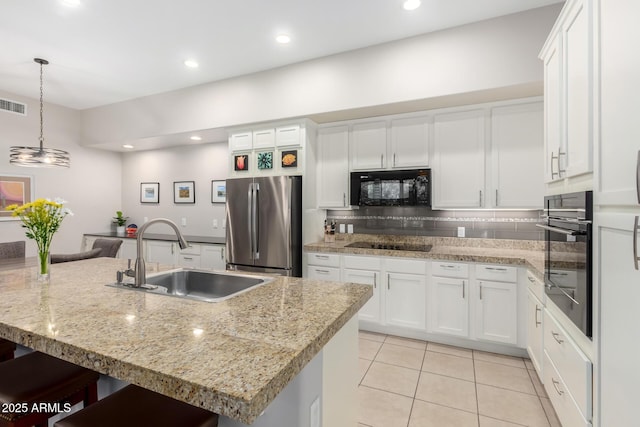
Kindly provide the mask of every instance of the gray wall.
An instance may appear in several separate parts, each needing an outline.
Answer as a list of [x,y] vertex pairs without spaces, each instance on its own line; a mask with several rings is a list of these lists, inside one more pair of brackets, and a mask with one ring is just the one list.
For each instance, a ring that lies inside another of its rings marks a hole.
[[[67,206],[74,212],[74,216],[67,217],[52,242],[52,252],[76,252],[81,249],[82,233],[108,231],[111,226],[111,218],[120,206],[121,194],[121,154],[81,146],[80,127],[81,116],[78,111],[46,103],[44,109],[44,129],[45,147],[63,149],[71,153],[71,167],[67,169],[50,169],[17,167],[9,164],[9,147],[15,145],[39,146],[39,100],[27,98],[0,91],[0,97],[27,104],[27,116],[0,111],[0,175],[27,175],[32,177],[35,190],[35,198],[52,198],[60,197],[68,201]],[[0,221],[0,241],[27,240],[27,256],[34,256],[37,252],[35,243],[25,237],[25,232],[18,221]]]

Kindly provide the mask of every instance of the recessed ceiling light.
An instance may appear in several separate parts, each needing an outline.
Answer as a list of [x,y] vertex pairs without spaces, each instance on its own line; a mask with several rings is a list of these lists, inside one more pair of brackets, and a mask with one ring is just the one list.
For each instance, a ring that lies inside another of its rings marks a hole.
[[133,149],[134,147],[134,146],[129,144],[126,144],[122,145],[123,148],[128,149]]
[[191,136],[190,139],[194,141],[199,141],[203,139],[199,136]]
[[80,0],[61,0],[61,3],[66,6],[69,7],[77,7],[81,4]]
[[280,34],[275,37],[276,41],[281,44],[286,44],[290,42],[291,41],[291,37],[289,35],[285,34]]
[[198,68],[199,65],[197,61],[190,59],[184,61],[184,65],[189,68]]
[[417,9],[421,4],[421,0],[405,0],[403,4],[403,8],[406,10],[410,10],[409,11]]

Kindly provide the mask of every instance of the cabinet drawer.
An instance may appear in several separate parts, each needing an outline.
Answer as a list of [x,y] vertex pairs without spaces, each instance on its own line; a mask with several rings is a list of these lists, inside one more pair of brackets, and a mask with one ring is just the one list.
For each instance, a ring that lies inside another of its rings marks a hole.
[[385,261],[386,271],[390,272],[394,272],[411,274],[415,274],[426,275],[426,262],[418,260],[411,260],[391,258],[387,258]]
[[546,352],[545,351],[544,362],[544,386],[561,423],[564,426],[591,426],[591,422],[587,421],[577,405],[574,398]]
[[498,281],[505,282],[517,282],[517,268],[498,265],[476,265],[476,275],[477,279],[484,280]]
[[449,277],[456,278],[468,278],[469,274],[468,269],[468,264],[451,262],[441,261],[433,261],[432,264],[432,275],[437,276]]
[[336,254],[307,253],[307,264],[317,266],[340,267],[340,256]]
[[380,270],[382,262],[381,263],[381,258],[368,257],[354,256],[344,256],[343,259],[345,268],[355,269],[376,270]]
[[181,254],[179,257],[179,265],[183,267],[199,268],[201,263],[200,262],[201,258],[200,255]]
[[587,419],[591,419],[592,409],[592,363],[580,349],[576,345],[573,340],[549,313],[546,309],[545,311],[544,324],[544,348],[556,369],[562,378],[566,386],[571,392],[578,406]]
[[308,266],[308,278],[316,280],[336,281],[340,281],[340,269],[338,268],[327,267],[313,266]]
[[543,282],[539,279],[531,272],[527,270],[527,284],[528,288],[539,300],[542,304],[546,304],[546,295],[544,291],[544,286]]

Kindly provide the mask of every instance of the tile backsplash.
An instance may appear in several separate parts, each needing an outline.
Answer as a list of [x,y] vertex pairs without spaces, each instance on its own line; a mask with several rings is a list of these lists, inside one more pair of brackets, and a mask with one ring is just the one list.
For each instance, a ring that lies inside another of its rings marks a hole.
[[543,210],[432,210],[422,207],[365,207],[351,211],[335,210],[327,210],[327,221],[335,220],[337,224],[353,224],[355,233],[366,234],[383,234],[452,237],[458,237],[458,227],[464,227],[466,238],[510,239],[525,240],[544,240],[544,232],[535,225],[542,222]]

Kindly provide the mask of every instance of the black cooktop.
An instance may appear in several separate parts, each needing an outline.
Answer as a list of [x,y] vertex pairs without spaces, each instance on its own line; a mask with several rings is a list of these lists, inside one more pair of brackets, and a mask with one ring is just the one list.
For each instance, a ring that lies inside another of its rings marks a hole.
[[432,245],[428,244],[396,244],[386,243],[364,242],[357,242],[359,241],[348,244],[344,247],[353,248],[375,249],[386,250],[418,251],[428,252],[432,249]]

